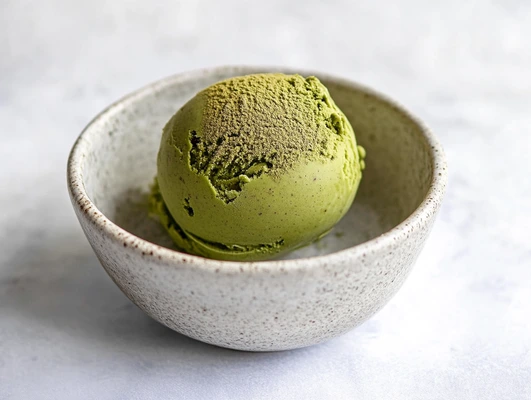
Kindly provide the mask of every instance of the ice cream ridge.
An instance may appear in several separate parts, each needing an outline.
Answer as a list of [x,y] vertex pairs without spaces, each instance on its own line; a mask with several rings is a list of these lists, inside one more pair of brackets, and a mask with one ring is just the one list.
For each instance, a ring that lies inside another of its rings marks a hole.
[[350,123],[332,99],[326,87],[315,77],[272,73],[241,76],[219,82],[201,91],[181,108],[164,127],[157,162],[157,176],[150,195],[150,212],[160,220],[180,250],[200,256],[222,260],[257,261],[274,258],[315,241],[328,233],[349,209],[357,191],[364,167],[365,150],[358,146]]

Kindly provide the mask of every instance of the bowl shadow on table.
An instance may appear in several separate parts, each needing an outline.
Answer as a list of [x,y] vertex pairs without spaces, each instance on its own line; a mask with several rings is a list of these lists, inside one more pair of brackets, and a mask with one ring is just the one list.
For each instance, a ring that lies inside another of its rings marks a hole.
[[15,321],[26,320],[25,326],[36,326],[41,340],[52,343],[61,343],[60,350],[69,347],[71,352],[81,349],[92,348],[96,357],[108,357],[111,353],[135,355],[141,354],[142,362],[149,364],[162,357],[165,362],[192,363],[204,362],[213,363],[232,360],[246,363],[253,360],[290,357],[299,350],[276,353],[255,353],[235,351],[206,344],[189,338],[163,326],[146,315],[126,298],[108,277],[79,230],[73,229],[48,236],[39,244],[27,249],[8,262],[9,267],[5,278],[0,281],[0,298],[3,302],[2,307],[8,310],[8,315],[15,315]]
[[[79,230],[73,228],[49,237],[39,245],[30,248],[11,262],[7,281],[0,281],[0,298],[4,301],[1,309],[7,307],[8,315],[14,315],[14,321],[25,327],[32,327],[28,334],[23,327],[18,335],[28,335],[25,339],[38,357],[41,346],[50,346],[63,367],[86,368],[78,363],[96,363],[94,369],[99,365],[114,365],[119,371],[130,370],[140,372],[144,380],[131,384],[141,391],[151,378],[165,376],[187,387],[194,387],[201,379],[208,379],[209,385],[200,389],[206,398],[212,397],[212,389],[221,390],[225,387],[239,385],[246,379],[264,384],[245,388],[250,398],[258,391],[268,390],[272,393],[283,388],[291,372],[300,370],[313,374],[317,374],[308,363],[308,356],[328,360],[334,341],[302,349],[281,352],[261,353],[243,352],[221,348],[199,342],[175,332],[153,320],[130,302],[120,291],[106,274]],[[291,383],[303,391],[305,383]],[[264,386],[269,378],[272,382]]]

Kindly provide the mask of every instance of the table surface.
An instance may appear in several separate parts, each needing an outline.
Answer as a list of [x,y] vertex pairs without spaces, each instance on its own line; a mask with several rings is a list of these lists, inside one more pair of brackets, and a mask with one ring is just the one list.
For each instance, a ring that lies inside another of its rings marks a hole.
[[[0,9],[0,399],[164,399],[168,398],[217,399],[531,399],[531,243],[528,232],[531,227],[531,43],[531,3],[523,0],[429,2],[418,0],[391,2],[270,0],[255,7],[234,1],[102,1],[4,1]],[[280,65],[321,70],[362,82],[395,97],[423,119],[436,133],[446,149],[450,168],[449,189],[437,223],[408,281],[392,301],[379,313],[356,330],[324,344],[295,351],[255,354],[216,348],[179,335],[151,320],[125,298],[103,271],[83,235],[70,206],[65,183],[66,158],[73,141],[89,120],[109,103],[144,84],[181,71],[217,65],[242,63]]]

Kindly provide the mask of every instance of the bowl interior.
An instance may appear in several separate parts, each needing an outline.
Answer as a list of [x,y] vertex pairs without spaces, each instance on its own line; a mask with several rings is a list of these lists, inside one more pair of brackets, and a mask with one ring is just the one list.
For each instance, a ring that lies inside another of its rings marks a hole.
[[[156,172],[156,158],[163,126],[180,107],[200,90],[219,80],[233,76],[266,71],[256,68],[226,68],[208,72],[194,73],[168,79],[140,91],[107,110],[88,127],[84,135],[86,143],[81,169],[86,192],[97,208],[113,222],[135,235],[154,243],[174,249],[172,242],[160,225],[147,215],[147,194]],[[420,126],[401,110],[391,103],[364,89],[348,83],[324,77],[319,77],[330,91],[333,98],[350,120],[358,141],[367,150],[366,167],[357,197],[348,213],[327,236],[318,242],[290,254],[284,258],[304,257],[327,254],[351,247],[378,236],[404,221],[420,204],[427,194],[433,171],[433,161],[430,155],[430,148]]]

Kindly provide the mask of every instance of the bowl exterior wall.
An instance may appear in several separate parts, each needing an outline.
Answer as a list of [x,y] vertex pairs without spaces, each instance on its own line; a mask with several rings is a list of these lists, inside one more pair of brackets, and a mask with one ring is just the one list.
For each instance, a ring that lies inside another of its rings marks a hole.
[[433,217],[416,226],[410,226],[408,234],[391,246],[377,246],[363,253],[336,257],[299,260],[300,265],[293,269],[288,266],[275,269],[264,267],[259,263],[248,263],[229,272],[214,266],[210,269],[199,268],[186,258],[167,260],[159,259],[157,255],[142,251],[136,240],[110,238],[106,232],[89,218],[91,207],[82,209],[74,202],[76,213],[85,234],[105,270],[127,297],[151,317],[170,328],[189,337],[218,346],[247,351],[270,351],[292,349],[315,344],[339,335],[359,325],[385,305],[402,285],[421,249],[433,223]]
[[[139,238],[116,225],[101,212],[89,198],[85,190],[91,178],[80,166],[88,155],[91,140],[82,135],[74,147],[68,165],[68,187],[74,209],[84,232],[102,265],[113,280],[128,298],[150,316],[171,329],[198,340],[215,345],[239,350],[258,351],[286,350],[315,344],[339,335],[359,325],[386,304],[404,282],[425,242],[440,206],[446,183],[446,170],[442,150],[431,134],[413,120],[412,124],[426,135],[426,155],[433,158],[430,188],[419,209],[393,229],[362,244],[324,256],[257,263],[242,263],[208,260],[170,250]],[[202,79],[214,80],[222,76],[254,72],[244,67],[228,67],[200,72]],[[375,97],[384,102],[390,101],[360,86],[366,98]],[[166,84],[176,84],[171,79],[153,84],[155,94]],[[328,77],[335,85],[353,87],[352,83]],[[111,107],[122,107],[120,102]]]

